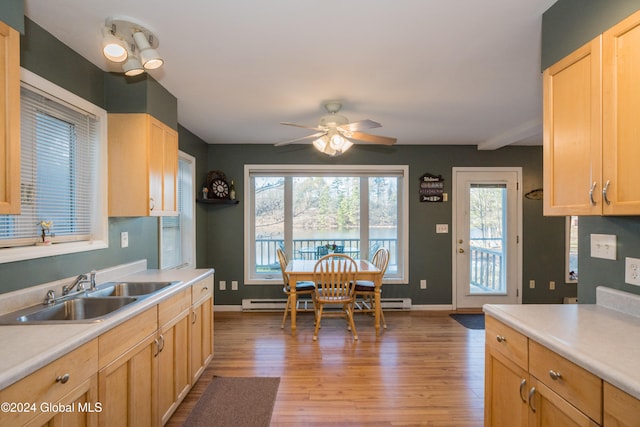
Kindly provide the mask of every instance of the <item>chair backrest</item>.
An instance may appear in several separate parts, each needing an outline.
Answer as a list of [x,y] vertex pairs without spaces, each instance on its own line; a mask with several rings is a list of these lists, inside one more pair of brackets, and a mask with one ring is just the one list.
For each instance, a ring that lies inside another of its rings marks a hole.
[[289,278],[287,274],[285,272],[286,266],[288,265],[288,261],[287,257],[285,253],[282,249],[278,248],[277,249],[277,255],[280,266],[283,279],[285,287],[289,288]]
[[389,252],[387,248],[381,247],[375,252],[373,257],[372,262],[378,269],[382,271],[382,275],[384,275],[388,266],[389,260]]
[[342,254],[330,254],[323,257],[316,262],[314,269],[314,280],[316,283],[316,289],[321,293],[323,297],[338,297],[353,296],[356,287],[351,284],[355,283],[357,268],[356,262],[349,256]]

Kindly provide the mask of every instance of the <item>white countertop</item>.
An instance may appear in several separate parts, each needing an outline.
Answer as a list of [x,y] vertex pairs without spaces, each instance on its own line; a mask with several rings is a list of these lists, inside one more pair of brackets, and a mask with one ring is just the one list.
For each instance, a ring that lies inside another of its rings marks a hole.
[[[102,322],[81,324],[29,325],[16,325],[0,326],[0,389],[3,389],[26,376],[128,319],[174,294],[181,289],[212,274],[213,269],[162,270],[143,270],[127,274],[117,279],[123,281],[180,281],[180,283],[122,309]],[[112,273],[107,280],[102,280],[97,283],[114,280]],[[0,299],[6,296],[0,294]]]
[[[640,399],[640,317],[599,304],[567,304],[565,305],[484,305],[484,312],[591,372],[604,380],[637,398]],[[625,297],[625,302],[637,298],[637,296]]]

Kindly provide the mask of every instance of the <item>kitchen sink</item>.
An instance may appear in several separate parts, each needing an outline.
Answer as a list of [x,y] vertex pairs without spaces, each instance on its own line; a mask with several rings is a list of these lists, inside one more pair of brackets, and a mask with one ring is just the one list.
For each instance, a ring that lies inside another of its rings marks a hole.
[[148,295],[159,291],[178,282],[119,282],[115,283],[111,282],[99,286],[97,290],[89,292],[87,296],[93,298],[119,296],[139,296]]
[[0,317],[0,324],[39,324],[62,323],[79,323],[98,322],[104,317],[136,301],[138,298],[130,297],[111,297],[103,298],[99,297],[93,298],[80,297],[58,302],[53,305],[45,306],[41,305],[31,307],[1,316]]

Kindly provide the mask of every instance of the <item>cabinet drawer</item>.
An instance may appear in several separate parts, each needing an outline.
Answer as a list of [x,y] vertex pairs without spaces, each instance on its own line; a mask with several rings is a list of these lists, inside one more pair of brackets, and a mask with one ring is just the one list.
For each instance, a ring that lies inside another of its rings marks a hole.
[[527,345],[527,337],[495,319],[489,316],[485,316],[486,330],[486,345],[502,354],[522,368],[527,370],[528,366]]
[[598,423],[602,423],[602,380],[584,369],[536,342],[531,340],[529,344],[529,359],[530,363],[529,370],[531,374],[563,398]]
[[211,296],[213,292],[213,288],[214,284],[212,275],[193,284],[192,288],[192,303],[194,304],[198,302]]
[[160,303],[158,307],[158,324],[160,328],[173,320],[186,310],[190,309],[191,303],[191,292],[190,288],[185,288],[175,295]]
[[141,341],[146,337],[157,330],[157,309],[154,305],[154,307],[142,313],[99,336],[98,340],[99,344],[99,368],[102,369]]
[[604,425],[621,426],[640,426],[640,401],[634,397],[604,381],[603,393],[604,395]]
[[0,402],[14,402],[18,404],[34,404],[36,412],[0,412],[0,425],[22,425],[29,419],[40,415],[40,403],[55,403],[59,401],[67,394],[72,391],[97,372],[98,364],[98,343],[95,339],[54,361],[48,365],[38,370],[14,384],[0,391]]

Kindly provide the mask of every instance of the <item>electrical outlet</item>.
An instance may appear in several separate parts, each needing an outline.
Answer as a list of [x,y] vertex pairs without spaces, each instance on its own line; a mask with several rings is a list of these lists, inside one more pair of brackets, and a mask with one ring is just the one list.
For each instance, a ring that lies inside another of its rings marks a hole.
[[219,289],[222,291],[226,290],[226,281],[221,280],[220,282],[219,280]]
[[640,259],[625,257],[625,283],[633,285],[640,286]]
[[238,281],[235,281],[235,280],[231,282],[231,288],[233,291],[237,291],[238,289]]
[[125,248],[128,247],[129,243],[128,232],[123,232],[125,231],[121,232],[121,248]]
[[420,279],[420,289],[427,289],[427,283],[426,279],[422,279],[421,281]]
[[534,289],[535,287],[535,280],[530,280],[529,283],[529,287],[530,289]]
[[555,290],[555,281],[550,281],[549,284],[549,289],[551,290]]
[[616,235],[595,234],[591,234],[591,257],[607,259],[612,260],[616,260]]

